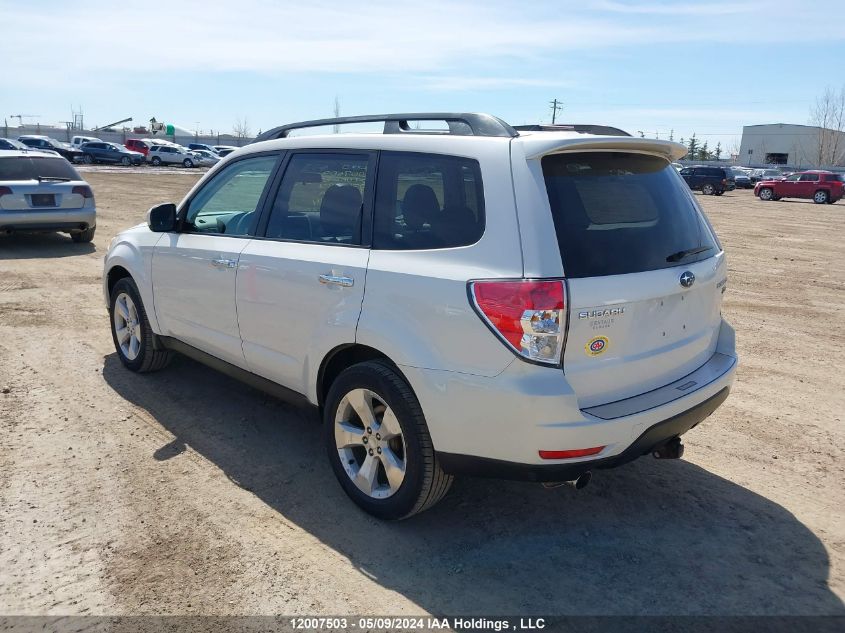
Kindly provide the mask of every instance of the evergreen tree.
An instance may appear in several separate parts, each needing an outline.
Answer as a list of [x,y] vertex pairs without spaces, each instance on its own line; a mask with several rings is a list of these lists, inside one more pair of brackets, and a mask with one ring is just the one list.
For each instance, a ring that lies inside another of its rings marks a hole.
[[674,141],[674,130],[672,129],[670,129],[669,138],[670,141]]
[[719,160],[722,152],[721,145],[720,141],[718,142],[716,147],[714,153],[716,159]]
[[694,132],[691,138],[690,138],[687,146],[688,150],[688,155],[692,160],[696,160],[698,157],[699,149],[699,145]]
[[710,153],[708,149],[708,144],[706,140],[699,150],[699,154],[698,156],[699,160],[710,160]]

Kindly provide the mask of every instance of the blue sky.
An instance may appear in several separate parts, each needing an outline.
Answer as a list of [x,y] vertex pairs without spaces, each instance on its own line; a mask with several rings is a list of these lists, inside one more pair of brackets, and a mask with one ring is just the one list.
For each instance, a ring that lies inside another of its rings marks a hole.
[[487,1],[359,2],[240,0],[236,3],[43,1],[0,0],[5,34],[0,39],[0,117],[21,113],[40,115],[39,123],[69,120],[72,106],[83,109],[88,127],[131,116],[140,124],[152,117],[190,129],[231,131],[235,120],[246,117],[253,132],[290,121],[331,116],[337,95],[344,115],[397,111],[485,111],[516,124],[550,121],[549,101],[556,97],[564,103],[561,121],[606,124],[665,138],[672,129],[676,140],[691,134],[727,149],[739,141],[743,125],[772,122],[808,123],[810,105],[828,84],[838,89],[845,80],[845,13],[841,1],[814,0],[810,10],[792,1],[748,0],[697,2],[634,1],[528,2]]

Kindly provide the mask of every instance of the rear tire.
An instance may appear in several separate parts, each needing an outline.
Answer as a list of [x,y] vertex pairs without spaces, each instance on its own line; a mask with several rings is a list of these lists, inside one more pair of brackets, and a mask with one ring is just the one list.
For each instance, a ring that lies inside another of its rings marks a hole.
[[94,237],[95,233],[96,227],[92,227],[83,231],[71,233],[71,239],[76,243],[88,243],[92,241]]
[[705,183],[702,187],[701,191],[705,195],[713,195],[715,192],[715,187],[711,184],[709,183]]
[[183,166],[186,168],[191,168],[195,165],[194,164],[190,159],[185,159],[183,162]]
[[150,161],[153,166],[160,166],[162,163],[161,159],[157,156],[155,156]]
[[829,203],[830,197],[830,193],[824,190],[816,191],[813,198],[814,203],[819,204],[825,204]]
[[759,199],[766,201],[771,201],[775,199],[773,189],[766,187],[760,189],[759,194]]
[[369,361],[352,366],[341,373],[329,389],[324,408],[324,437],[331,466],[343,490],[359,507],[378,518],[390,520],[404,519],[432,507],[448,492],[453,480],[440,467],[420,404],[410,387],[391,365],[384,361]]
[[162,347],[157,336],[152,332],[137,286],[131,278],[126,277],[117,281],[111,292],[109,313],[113,340],[117,354],[124,366],[134,372],[142,373],[157,371],[164,368],[171,361],[172,353]]
[[95,162],[93,156],[89,154],[85,154],[83,157],[83,162],[86,164],[90,165],[94,163]]

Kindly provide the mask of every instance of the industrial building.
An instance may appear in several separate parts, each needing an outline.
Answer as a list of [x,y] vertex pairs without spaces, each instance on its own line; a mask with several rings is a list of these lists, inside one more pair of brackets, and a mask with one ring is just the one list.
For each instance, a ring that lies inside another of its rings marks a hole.
[[737,164],[742,166],[763,167],[769,165],[781,165],[796,169],[841,167],[845,165],[845,132],[805,125],[778,123],[744,126]]

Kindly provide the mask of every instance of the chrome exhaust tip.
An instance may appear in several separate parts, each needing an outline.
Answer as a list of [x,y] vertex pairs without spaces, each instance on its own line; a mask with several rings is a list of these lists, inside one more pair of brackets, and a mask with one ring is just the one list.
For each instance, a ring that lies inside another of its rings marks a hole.
[[542,486],[546,489],[554,489],[563,486],[568,486],[580,491],[590,483],[592,476],[591,471],[586,471],[577,478],[573,480],[554,482],[542,482]]

